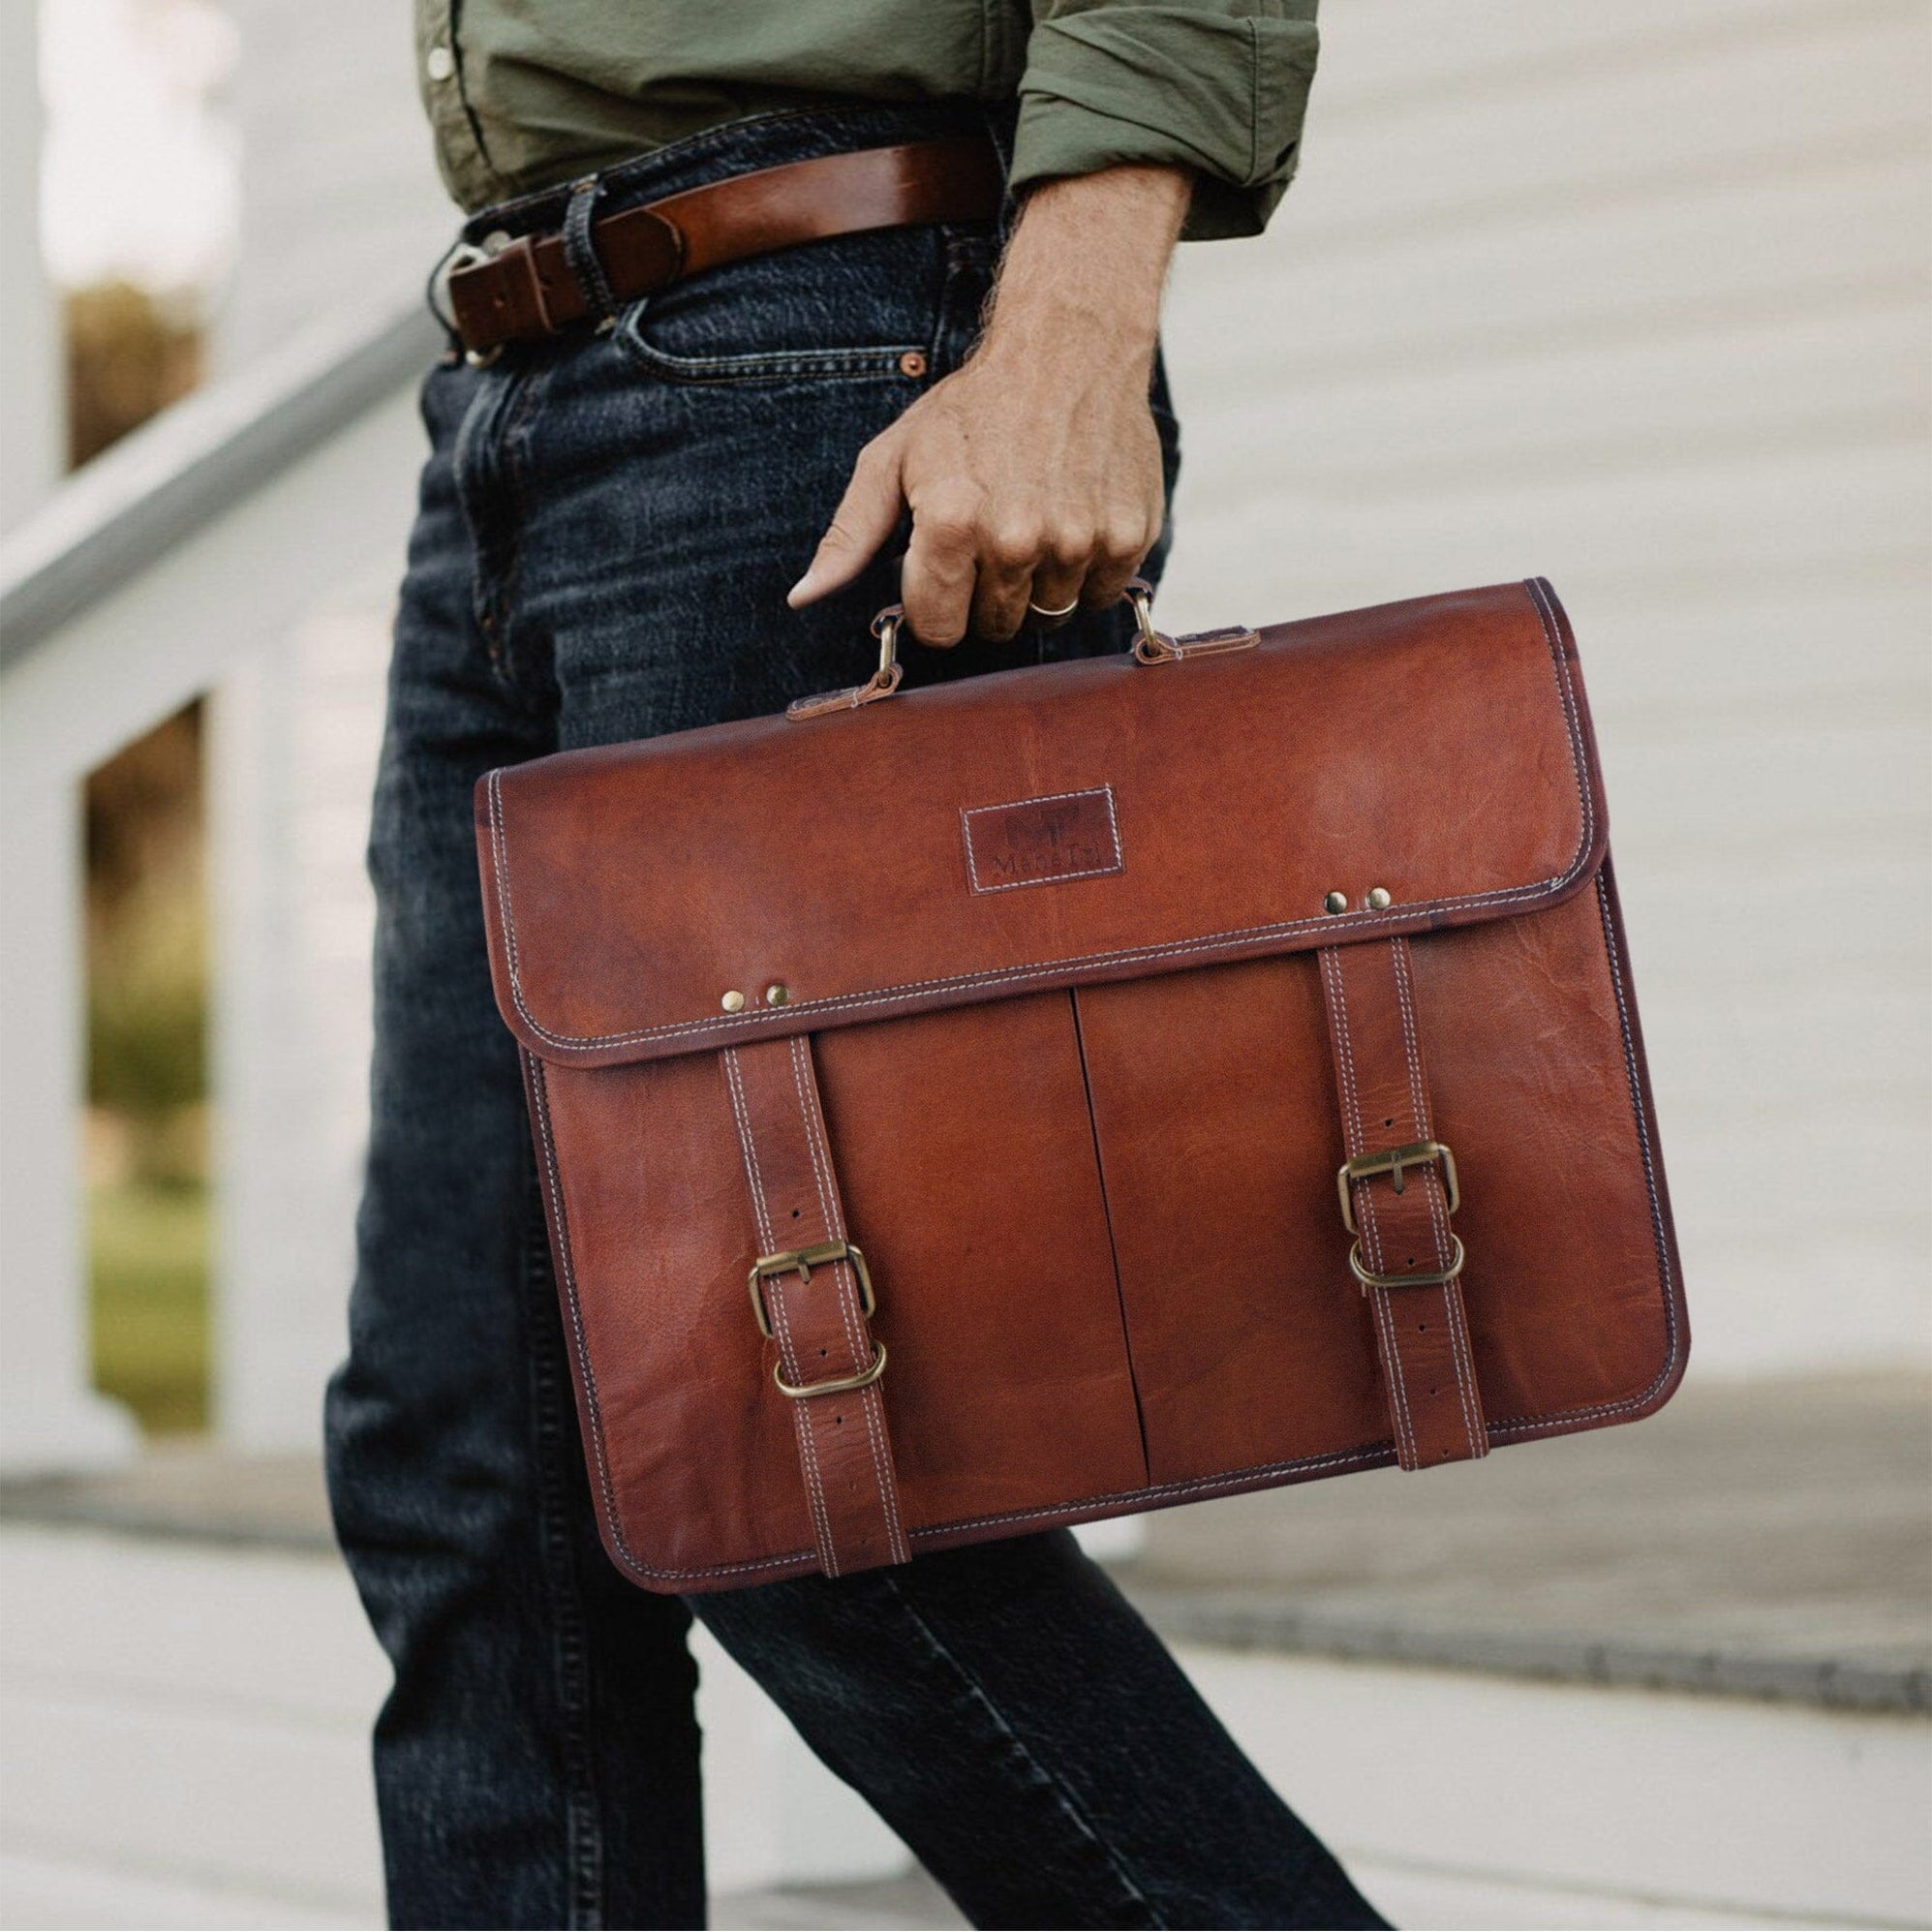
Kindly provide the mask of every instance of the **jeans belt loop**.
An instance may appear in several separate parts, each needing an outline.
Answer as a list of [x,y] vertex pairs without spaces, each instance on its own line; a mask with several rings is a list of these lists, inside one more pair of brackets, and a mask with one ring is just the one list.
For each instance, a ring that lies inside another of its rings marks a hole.
[[596,318],[597,333],[606,333],[615,326],[619,306],[598,255],[592,230],[594,212],[602,188],[601,180],[593,173],[572,183],[560,235],[567,264],[591,315]]

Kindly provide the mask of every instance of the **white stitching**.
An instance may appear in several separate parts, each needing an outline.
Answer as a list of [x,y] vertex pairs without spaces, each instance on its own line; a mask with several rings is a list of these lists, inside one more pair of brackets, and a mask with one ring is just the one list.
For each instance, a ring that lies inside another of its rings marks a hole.
[[[794,1425],[812,1492],[814,1513],[822,1538],[821,1560],[826,1576],[837,1577],[842,1570],[828,1505],[824,1496],[823,1480],[813,1425],[800,1401],[791,1401]],[[803,1372],[793,1333],[783,1284],[777,1282],[768,1283],[768,1299],[788,1376],[802,1382]]]
[[[1365,1150],[1366,1137],[1354,1067],[1342,963],[1336,950],[1326,947],[1318,956],[1332,997],[1333,1021],[1344,1089],[1345,1149],[1352,1154]],[[1406,1450],[1399,1458],[1408,1467],[1418,1466],[1420,1456],[1406,1389],[1404,1368],[1385,1290],[1365,1287],[1371,1313],[1383,1341],[1385,1373],[1390,1388],[1390,1406],[1398,1445]],[[1374,1273],[1383,1273],[1383,1256],[1372,1190],[1365,1185],[1355,1196],[1371,1267]]]
[[1600,873],[1595,885],[1612,989],[1619,1012],[1627,1077],[1650,1206],[1654,1248],[1662,1288],[1669,1343],[1665,1363],[1649,1385],[1636,1395],[1620,1401],[1507,1420],[1491,1425],[1491,1434],[1524,1434],[1555,1424],[1617,1415],[1644,1407],[1676,1369],[1681,1342],[1667,1237],[1623,979],[1623,971],[1610,910],[1608,889]]
[[1072,1502],[926,1526],[912,1532],[913,1541],[928,1540],[962,1530],[1066,1515],[1112,1503],[1144,1506],[1151,1500],[1256,1485],[1273,1476],[1296,1471],[1390,1460],[1390,1445],[1379,1443],[1365,1448],[1251,1467],[1224,1475],[1090,1496]]
[[1024,983],[1065,973],[1231,950],[1244,943],[1288,936],[1316,927],[1365,937],[1430,928],[1440,913],[1482,906],[1495,907],[1559,897],[1582,875],[1594,845],[1595,826],[1587,765],[1567,659],[1538,579],[1524,585],[1550,652],[1573,758],[1573,776],[1581,808],[1581,836],[1576,855],[1563,873],[1530,885],[1423,903],[1396,916],[1325,915],[1228,931],[1192,939],[911,982],[870,993],[793,1002],[783,1009],[790,1019],[775,1023],[771,1016],[757,1014],[677,1023],[607,1034],[579,1036],[556,1033],[536,1021],[523,997],[507,881],[506,823],[501,808],[500,770],[490,773],[487,791],[492,848],[510,993],[514,1008],[532,1034],[562,1054],[599,1053],[617,1047],[702,1034],[715,1038],[750,1031],[768,1034],[817,1015],[854,1011],[924,994]]
[[[811,1099],[809,1049],[804,1035],[794,1035],[789,1045],[793,1079],[822,1219],[829,1239],[844,1240],[845,1229],[830,1175],[830,1155],[821,1139],[816,1111]],[[896,1486],[880,1449],[884,1421],[875,1383],[859,1392],[889,1551],[898,1562],[910,1560],[898,1520]],[[848,1265],[840,1262],[832,1270],[838,1288],[838,1306],[851,1354],[853,1373],[862,1372],[872,1359],[855,1274]]]
[[[1429,1139],[1429,1116],[1422,1084],[1418,1036],[1411,1003],[1406,941],[1399,935],[1389,941],[1399,1015],[1404,1038],[1404,1051],[1416,1140]],[[1442,1259],[1448,1260],[1446,1248]]]
[[[761,1246],[769,1254],[777,1247],[736,1049],[727,1049],[721,1057],[751,1187]],[[819,1557],[827,1575],[839,1574],[838,1556],[810,1424],[795,1402],[791,1409],[811,1505],[820,1540]],[[782,1365],[793,1383],[803,1380],[782,1287],[776,1280],[765,1283],[765,1302],[774,1318]]]
[[[1399,1440],[1406,1445],[1408,1464],[1419,1463],[1420,1453],[1406,1388],[1405,1369],[1395,1330],[1393,1312],[1386,1291],[1368,1287],[1366,1293],[1376,1324],[1387,1347],[1386,1369],[1392,1392],[1391,1406]],[[1332,963],[1334,995],[1337,1017],[1336,1034],[1340,1049],[1351,1126],[1348,1138],[1353,1152],[1365,1150],[1367,1135],[1353,1059],[1352,1041],[1345,997],[1345,968],[1339,955],[1331,950],[1323,956]],[[1363,1228],[1373,1272],[1383,1272],[1384,1257],[1372,1188],[1365,1185],[1357,1196]]]
[[556,1247],[571,1320],[575,1356],[582,1377],[592,1427],[592,1449],[605,1508],[604,1518],[623,1559],[635,1575],[670,1581],[688,1578],[734,1575],[769,1568],[771,1563],[803,1560],[807,1552],[693,1569],[664,1569],[647,1564],[631,1550],[624,1532],[609,1472],[601,1412],[584,1329],[565,1210],[550,1126],[545,1075],[540,1060],[536,1063],[532,1089],[537,1098],[536,1115],[544,1159],[546,1189],[554,1210],[558,1237]]
[[[751,1189],[761,1245],[766,1253],[776,1251],[776,1242],[736,1050],[726,1050],[721,1057]],[[793,1419],[811,1508],[820,1540],[819,1558],[829,1574],[837,1574],[837,1554],[817,1464],[816,1448],[807,1424],[794,1405]],[[781,1283],[768,1282],[765,1291],[767,1307],[773,1314],[782,1363],[792,1381],[803,1380]]]
[[1476,1393],[1463,1405],[1472,1459],[1480,1458],[1488,1453],[1487,1433],[1480,1426],[1477,1398],[1479,1395],[1473,1364],[1473,1350],[1466,1324],[1466,1308],[1458,1280],[1444,1286],[1443,1303],[1458,1377],[1458,1393],[1466,1387]]
[[[742,1144],[748,1158],[761,1242],[766,1252],[776,1251],[777,1243],[740,1065],[735,1049],[723,1055]],[[813,1510],[820,1538],[820,1562],[827,1575],[838,1575],[841,1566],[815,1442],[809,1420],[794,1402],[792,1416]],[[765,1285],[766,1302],[776,1328],[782,1365],[793,1383],[804,1380],[803,1367],[792,1330],[783,1280],[769,1280]]]
[[[1430,1140],[1432,1133],[1426,1098],[1407,940],[1398,937],[1389,942],[1408,1069],[1415,1139]],[[1441,1285],[1441,1300],[1448,1329],[1457,1395],[1472,1458],[1479,1458],[1487,1453],[1487,1439],[1481,1426],[1473,1361],[1460,1316],[1460,1283],[1454,1280]],[[1433,1162],[1423,1170],[1422,1181],[1437,1249],[1437,1267],[1446,1267],[1454,1253],[1445,1198]]]
[[1365,1291],[1365,1298],[1382,1345],[1385,1371],[1392,1388],[1391,1410],[1395,1422],[1401,1462],[1405,1467],[1414,1468],[1419,1460],[1412,1421],[1408,1411],[1398,1344],[1393,1329],[1393,1315],[1386,1292],[1370,1288]]
[[[1676,1368],[1681,1345],[1669,1250],[1617,951],[1604,881],[1598,877],[1597,895],[1623,1032],[1627,1078],[1645,1174],[1670,1344],[1664,1365],[1646,1387],[1631,1397],[1614,1402],[1502,1420],[1488,1426],[1492,1436],[1518,1435],[1561,1425],[1622,1414],[1646,1405]],[[1388,1461],[1392,1445],[1384,1442],[1350,1451],[1250,1467],[1219,1476],[1091,1495],[1052,1506],[953,1520],[912,1529],[909,1540],[922,1544],[1008,1523],[1076,1517],[1086,1511],[1119,1505],[1121,1512],[1179,1497],[1263,1487],[1273,1477]],[[632,1574],[666,1581],[760,1572],[768,1577],[813,1563],[813,1552],[795,1551],[730,1565],[672,1570],[646,1565],[629,1549],[612,1502],[606,1514],[614,1541]],[[610,1497],[594,1380],[587,1355],[578,1352],[593,1419],[599,1475],[607,1501]],[[561,1195],[554,1197],[566,1282],[575,1317],[576,1296]],[[538,1065],[537,1091],[544,1077]]]
[[[1124,871],[1124,863],[1111,783],[1101,787],[1045,795],[1040,797],[960,811],[969,877],[973,891],[982,895],[1080,878],[1117,874]],[[1021,879],[996,885],[982,885],[978,876],[969,819],[983,813],[1008,812],[1031,806],[1097,796],[1105,800],[1114,857],[1113,864]]]

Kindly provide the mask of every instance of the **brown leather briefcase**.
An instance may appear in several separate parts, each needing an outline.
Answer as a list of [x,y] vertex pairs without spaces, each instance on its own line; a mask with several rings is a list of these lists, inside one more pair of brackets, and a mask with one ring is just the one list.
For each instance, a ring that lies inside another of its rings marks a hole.
[[874,679],[780,716],[551,757],[489,775],[476,804],[495,988],[522,1057],[594,1492],[612,1558],[645,1587],[689,1592],[902,1561],[922,1550],[1379,1465],[1419,1468],[1653,1412],[1682,1376],[1689,1334],[1610,865],[1602,784],[1570,628],[1540,579],[1271,628],[1165,638],[1146,611],[1135,654],[991,675],[893,696],[892,619]]

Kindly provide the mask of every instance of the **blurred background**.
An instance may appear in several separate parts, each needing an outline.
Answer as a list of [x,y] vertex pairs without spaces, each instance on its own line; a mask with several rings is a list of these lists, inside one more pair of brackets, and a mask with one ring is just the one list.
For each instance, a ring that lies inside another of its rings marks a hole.
[[[1263,622],[1543,571],[1574,617],[1595,710],[1697,1343],[1686,1391],[1655,1423],[1525,1450],[1413,1487],[1389,1474],[1177,1512],[1094,1538],[1248,1747],[1403,1923],[1445,1925],[1920,1925],[1932,1918],[1932,434],[1928,434],[1932,28],[1920,0],[1631,0],[1611,11],[1479,0],[1456,10],[1360,0],[1333,10],[1300,180],[1267,238],[1182,251],[1168,338],[1186,447],[1165,622]],[[360,869],[391,609],[421,444],[411,390],[439,347],[419,291],[454,222],[433,173],[401,0],[0,0],[0,1920],[13,1925],[351,1925],[381,1918],[365,1735],[385,1673],[328,1546],[315,1457],[322,1382],[339,1355],[363,1123],[370,903]],[[886,1831],[812,1762],[753,1688],[702,1649],[721,1924],[953,1923]]]

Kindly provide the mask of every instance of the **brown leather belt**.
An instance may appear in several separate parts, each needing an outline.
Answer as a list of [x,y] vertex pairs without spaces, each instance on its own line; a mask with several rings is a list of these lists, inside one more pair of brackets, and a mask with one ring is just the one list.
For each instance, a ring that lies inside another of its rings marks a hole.
[[[812,159],[737,175],[604,217],[590,225],[591,241],[611,296],[629,302],[703,270],[809,241],[880,229],[936,223],[991,220],[997,215],[1005,186],[996,147],[984,138],[955,138],[874,148]],[[461,260],[446,277],[447,296],[456,330],[473,359],[488,359],[507,342],[540,340],[591,316],[593,305],[570,269],[561,233],[520,235],[479,259]]]

